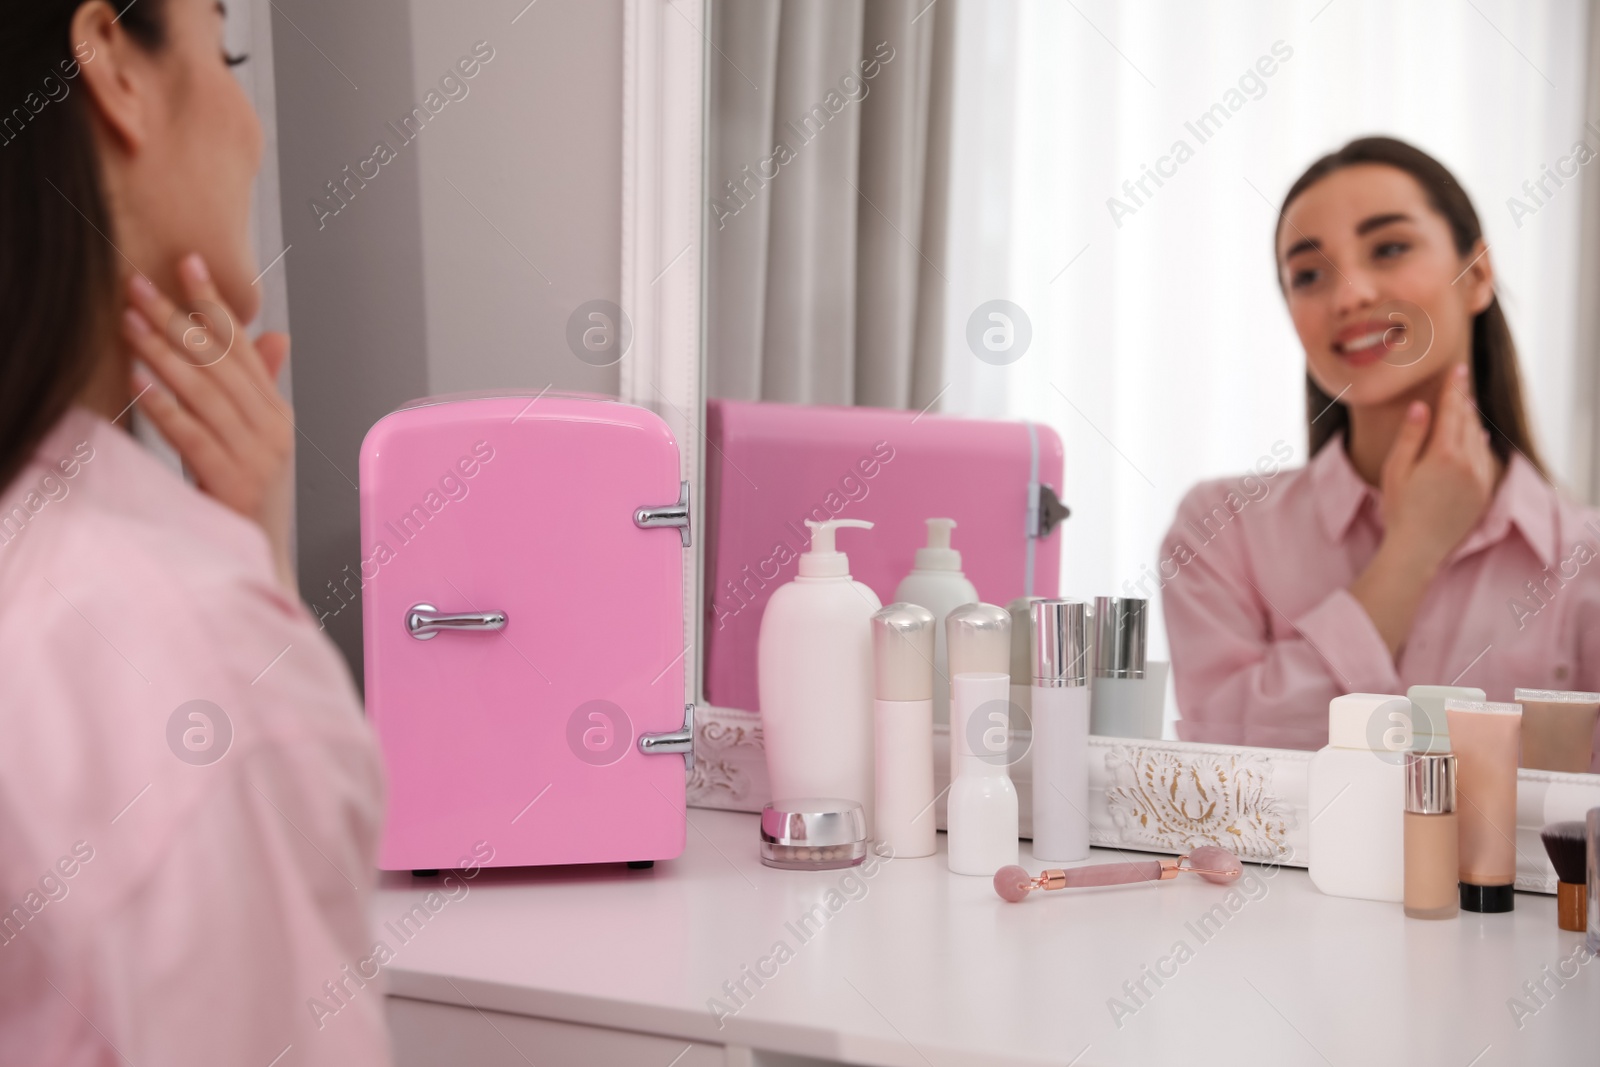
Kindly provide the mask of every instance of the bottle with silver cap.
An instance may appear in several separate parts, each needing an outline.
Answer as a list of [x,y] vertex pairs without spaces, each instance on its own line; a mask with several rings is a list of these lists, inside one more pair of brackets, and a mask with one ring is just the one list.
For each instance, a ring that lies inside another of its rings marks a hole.
[[1088,605],[1080,600],[1047,599],[1031,606],[1034,641],[1032,665],[1033,854],[1037,860],[1063,862],[1087,859],[1089,851],[1088,790],[1088,742],[1090,715]]
[[972,602],[952,610],[946,617],[950,702],[951,785],[947,796],[948,866],[953,873],[991,877],[995,869],[1017,862],[1019,807],[1016,789],[1009,776],[1011,727],[1010,674],[1011,616],[1004,607]]
[[1006,606],[1011,618],[1011,655],[1010,660],[1011,700],[1031,720],[1032,657],[1033,651],[1031,605],[1047,598],[1029,595],[1016,598]]
[[1159,679],[1146,677],[1147,599],[1101,596],[1095,598],[1093,610],[1094,666],[1091,687],[1091,734],[1155,740],[1161,737],[1165,682],[1164,674]]
[[1011,638],[1011,617],[1006,609],[987,603],[970,603],[949,611],[945,620],[947,639],[947,676],[943,679],[936,678],[936,685],[944,687],[951,697],[951,710],[949,718],[950,776],[953,783],[961,771],[959,757],[963,751],[970,753],[968,723],[962,720],[954,706],[954,679],[961,674],[1008,674],[1008,691]]
[[1410,751],[1405,754],[1404,834],[1404,911],[1408,917],[1422,919],[1449,919],[1459,914],[1459,848],[1456,809],[1456,755],[1449,753]]
[[934,710],[934,658],[936,619],[928,609],[915,604],[895,602],[872,615],[875,682],[874,722],[875,734],[875,837],[892,849],[896,857],[933,856],[937,845],[932,737]]

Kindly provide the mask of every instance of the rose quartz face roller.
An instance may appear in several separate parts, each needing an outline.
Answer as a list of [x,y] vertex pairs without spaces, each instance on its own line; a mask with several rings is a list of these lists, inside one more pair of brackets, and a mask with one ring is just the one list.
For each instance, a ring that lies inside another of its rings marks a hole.
[[1219,846],[1205,845],[1177,858],[1110,863],[1070,869],[1049,869],[1034,877],[1020,866],[1006,866],[996,872],[993,885],[998,895],[1008,902],[1020,902],[1034,889],[1053,890],[1076,887],[1104,886],[1169,880],[1181,873],[1194,873],[1214,884],[1231,884],[1242,875],[1242,863],[1236,856]]

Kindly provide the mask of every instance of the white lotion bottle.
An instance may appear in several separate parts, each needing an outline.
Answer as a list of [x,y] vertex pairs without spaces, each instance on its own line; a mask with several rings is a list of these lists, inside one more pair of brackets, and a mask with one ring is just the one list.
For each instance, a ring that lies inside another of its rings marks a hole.
[[[1008,673],[1012,639],[1011,616],[1006,609],[994,605],[974,602],[962,605],[949,612],[943,626],[947,639],[949,672],[945,680],[935,679],[936,694],[942,687],[953,698],[953,679],[957,674],[970,673]],[[960,753],[972,751],[968,738],[953,715],[949,719],[950,763],[950,779],[953,784],[961,772]],[[1014,722],[1013,727],[1022,725]]]
[[1032,836],[1034,857],[1040,861],[1067,862],[1089,858],[1088,781],[1088,744],[1090,714],[1088,605],[1081,601],[1050,599],[1032,604],[1032,630],[1035,636],[1032,663]]
[[1404,758],[1413,743],[1411,700],[1395,695],[1356,693],[1336,697],[1329,704],[1329,744],[1314,754],[1308,767],[1309,877],[1323,894],[1391,902],[1404,901]]
[[[916,550],[913,569],[898,585],[894,599],[898,602],[916,604],[928,609],[935,618],[935,643],[934,668],[937,678],[948,679],[948,653],[944,625],[948,613],[959,606],[977,602],[979,597],[975,588],[962,572],[961,553],[951,546],[951,532],[956,526],[955,520],[948,518],[928,518],[926,522],[926,545]],[[949,723],[949,697],[947,685],[935,689],[934,722]]]
[[758,636],[758,686],[766,762],[773,797],[840,797],[862,804],[868,837],[873,834],[874,792],[873,653],[871,617],[882,605],[870,587],[851,579],[847,556],[834,548],[837,528],[871,528],[871,522],[835,518],[822,522],[806,521],[812,532],[810,550],[799,557],[797,578],[777,588],[765,607]]
[[916,604],[895,603],[872,615],[875,680],[875,838],[889,847],[896,858],[930,856],[936,853],[937,837],[933,764],[934,618],[929,610]]
[[1009,673],[1003,672],[957,673],[952,680],[952,739],[958,734],[971,740],[971,749],[960,752],[960,770],[950,789],[948,803],[948,869],[955,874],[990,877],[1002,867],[1017,864],[1019,856],[1019,798],[1008,772],[1010,728]]

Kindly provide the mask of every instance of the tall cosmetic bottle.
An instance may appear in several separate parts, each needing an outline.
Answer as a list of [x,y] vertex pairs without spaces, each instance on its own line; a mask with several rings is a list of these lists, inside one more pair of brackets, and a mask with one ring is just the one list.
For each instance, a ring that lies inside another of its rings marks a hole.
[[[1011,640],[1011,615],[1003,608],[985,603],[969,603],[954,609],[946,617],[944,627],[947,635],[949,683],[935,679],[936,691],[942,684],[953,694],[953,678],[962,673],[1005,673],[1009,671]],[[950,755],[950,778],[953,783],[962,771],[959,756],[962,751],[970,751],[966,729],[952,714],[949,725]]]
[[1015,599],[1006,606],[1011,618],[1011,654],[1010,658],[1011,700],[1031,721],[1032,660],[1034,640],[1032,634],[1031,605],[1046,598],[1036,596],[1023,596]]
[[1034,858],[1042,861],[1065,862],[1087,859],[1089,850],[1087,762],[1090,719],[1090,690],[1088,686],[1088,604],[1078,601],[1051,599],[1037,602],[1031,608],[1033,633],[1032,834]]
[[958,673],[952,679],[952,729],[961,724],[960,734],[968,739],[971,746],[959,756],[960,769],[949,791],[947,812],[948,870],[958,874],[991,877],[1002,867],[1018,863],[1019,812],[1018,795],[1009,776],[1009,674],[1004,672]]
[[758,684],[766,760],[773,797],[839,797],[862,804],[869,839],[873,833],[874,791],[873,648],[871,617],[882,606],[872,588],[851,579],[847,555],[835,550],[835,531],[847,527],[869,529],[871,522],[837,519],[806,524],[813,530],[810,550],[799,557],[797,578],[775,589],[764,610],[758,636]]
[[[934,668],[938,678],[948,678],[947,640],[943,631],[945,618],[953,608],[979,601],[976,589],[962,572],[961,553],[951,545],[955,520],[948,518],[931,518],[926,520],[926,546],[916,549],[913,569],[899,584],[895,593],[895,602],[916,604],[928,609],[936,619]],[[935,688],[934,722],[949,722],[949,694],[947,685]]]
[[933,665],[935,622],[931,611],[918,605],[896,602],[872,616],[876,696],[874,707],[875,735],[876,839],[887,844],[897,858],[927,856],[936,852],[936,823],[932,741],[934,677]]
[[1512,912],[1515,903],[1517,775],[1522,710],[1519,704],[1449,700],[1445,704],[1451,745],[1456,755],[1460,860],[1460,907],[1466,911],[1487,913]]
[[1091,733],[1096,735],[1148,739],[1160,739],[1164,691],[1156,691],[1146,676],[1147,601],[1143,599],[1099,596],[1095,598],[1093,615],[1094,637],[1094,668],[1091,689]]
[[1404,900],[1404,757],[1410,741],[1411,703],[1402,696],[1359,693],[1337,696],[1329,704],[1329,744],[1314,754],[1308,769],[1309,847],[1309,875],[1315,887],[1329,895],[1395,902]]
[[1458,830],[1456,811],[1456,759],[1453,754],[1413,752],[1407,753],[1405,767],[1404,836],[1404,911],[1408,917],[1422,919],[1444,919],[1456,917],[1459,911],[1458,873],[1459,869]]
[[1446,700],[1486,701],[1486,692],[1476,687],[1433,685],[1415,685],[1408,688],[1406,694],[1413,707],[1413,738],[1410,747],[1417,751],[1434,752],[1450,751],[1447,717],[1445,711]]

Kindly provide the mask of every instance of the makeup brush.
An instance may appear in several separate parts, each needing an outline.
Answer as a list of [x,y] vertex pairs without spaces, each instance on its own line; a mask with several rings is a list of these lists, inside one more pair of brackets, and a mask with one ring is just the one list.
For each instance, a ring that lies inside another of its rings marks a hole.
[[1559,929],[1583,933],[1586,928],[1586,890],[1587,844],[1585,823],[1578,821],[1563,821],[1546,825],[1541,832],[1541,839],[1558,876],[1557,897]]
[[1169,880],[1181,873],[1194,873],[1215,884],[1231,884],[1241,876],[1242,864],[1236,856],[1219,846],[1205,845],[1184,856],[1145,861],[1132,861],[1102,864],[1068,869],[1047,869],[1035,877],[1019,866],[1004,866],[994,875],[994,887],[1000,897],[1009,902],[1021,902],[1033,889],[1054,890],[1066,888],[1131,884]]

